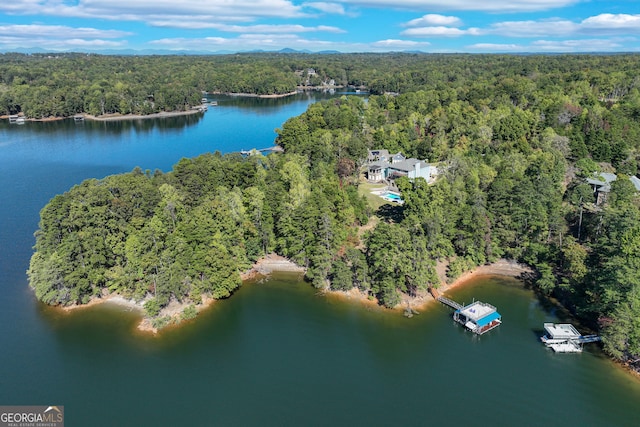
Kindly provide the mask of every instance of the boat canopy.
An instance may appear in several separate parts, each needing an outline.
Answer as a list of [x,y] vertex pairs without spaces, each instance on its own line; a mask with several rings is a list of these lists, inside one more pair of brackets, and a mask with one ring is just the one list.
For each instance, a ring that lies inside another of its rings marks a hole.
[[493,321],[501,318],[501,315],[496,311],[495,311],[476,321],[476,323],[479,327],[483,327],[487,325]]

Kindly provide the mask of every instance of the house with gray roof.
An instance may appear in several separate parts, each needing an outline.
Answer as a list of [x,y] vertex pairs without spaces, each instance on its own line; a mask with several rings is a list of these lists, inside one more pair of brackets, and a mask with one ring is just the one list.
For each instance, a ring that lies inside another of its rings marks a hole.
[[[605,203],[611,190],[611,183],[617,180],[617,174],[602,172],[594,175],[594,177],[585,179],[592,187],[596,198],[596,206]],[[632,176],[629,178],[637,191],[640,192],[640,179],[636,176]]]
[[369,150],[368,153],[368,157],[367,159],[369,163],[376,162],[388,162],[390,158],[389,150],[381,149],[379,150]]
[[428,163],[424,160],[420,160],[415,158],[406,158],[401,152],[390,156],[387,150],[370,150],[368,155],[369,163],[367,167],[367,179],[372,182],[379,182],[393,180],[405,176],[410,179],[423,178],[428,182],[433,181],[437,175],[438,171],[436,166]]

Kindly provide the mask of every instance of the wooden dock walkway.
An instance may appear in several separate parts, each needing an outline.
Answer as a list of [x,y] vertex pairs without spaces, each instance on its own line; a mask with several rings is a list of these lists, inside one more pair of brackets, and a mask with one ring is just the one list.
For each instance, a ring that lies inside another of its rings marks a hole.
[[577,339],[581,343],[588,343],[601,341],[601,337],[600,337],[597,335],[584,335]]
[[438,301],[456,310],[460,310],[464,307],[462,305],[452,300],[442,296],[441,296],[437,298]]
[[463,308],[464,307],[460,304],[450,299],[440,295],[440,293],[435,288],[429,287],[428,289],[432,296],[438,301],[454,309],[455,310],[459,310]]

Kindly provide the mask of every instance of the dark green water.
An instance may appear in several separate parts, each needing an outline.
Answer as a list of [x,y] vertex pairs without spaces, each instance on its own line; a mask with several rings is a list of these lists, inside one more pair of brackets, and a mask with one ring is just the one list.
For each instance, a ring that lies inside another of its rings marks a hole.
[[218,149],[222,151],[268,146],[273,142],[273,130],[289,117],[301,113],[312,99],[300,98],[262,104],[233,99],[199,118],[126,124],[54,124],[0,125],[0,404],[64,405],[68,426],[271,426],[310,425],[531,426],[640,426],[640,381],[613,365],[593,345],[581,354],[557,355],[545,349],[538,340],[544,321],[558,321],[557,314],[514,279],[479,280],[447,295],[463,303],[477,298],[496,305],[503,316],[504,325],[479,338],[453,322],[448,308],[436,304],[413,318],[356,303],[318,295],[295,275],[280,275],[265,284],[246,285],[228,300],[220,301],[188,325],[152,337],[136,333],[137,313],[106,305],[65,314],[35,302],[25,277],[40,208],[54,195],[85,179],[128,170],[135,167],[167,169],[182,156]]
[[280,274],[267,283],[246,285],[230,299],[220,302],[186,326],[151,337],[135,333],[138,316],[115,306],[103,306],[66,314],[38,305],[37,312],[48,329],[48,340],[38,359],[43,364],[35,368],[28,398],[38,401],[61,401],[74,425],[357,425],[637,426],[639,422],[640,383],[605,360],[594,347],[581,354],[553,354],[538,342],[542,322],[557,319],[542,307],[534,295],[513,279],[482,279],[449,294],[455,299],[469,302],[474,297],[498,305],[505,324],[479,338],[452,322],[449,308],[435,304],[410,320],[394,312],[320,295],[296,275]]

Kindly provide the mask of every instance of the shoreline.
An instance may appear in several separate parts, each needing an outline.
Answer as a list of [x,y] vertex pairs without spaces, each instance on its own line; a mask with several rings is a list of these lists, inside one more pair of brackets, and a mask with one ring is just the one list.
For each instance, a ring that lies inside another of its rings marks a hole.
[[282,94],[269,94],[265,95],[248,93],[221,92],[217,91],[207,93],[209,94],[214,95],[223,95],[233,97],[261,98],[262,99],[273,99],[282,98],[290,96],[297,95],[301,91],[294,91]]
[[[202,112],[196,108],[190,110],[153,113],[148,115],[132,114],[123,115],[118,113],[101,115],[102,116],[96,116],[86,113],[81,113],[73,116],[63,117],[31,118],[25,118],[25,121],[32,122],[48,122],[72,119],[77,116],[82,117],[86,120],[96,121],[100,122],[113,121],[140,120],[158,118],[164,118],[184,116],[196,114]],[[0,119],[8,119],[9,115],[2,115]]]
[[[103,293],[102,295],[93,297],[85,304],[75,304],[58,308],[64,312],[69,313],[103,304],[111,304],[141,312],[142,317],[136,327],[139,332],[157,335],[160,329],[153,326],[152,319],[144,315],[145,311],[144,304],[149,298],[138,301],[124,297],[118,294]],[[289,272],[304,273],[306,269],[279,255],[272,253],[257,260],[250,269],[240,274],[243,284],[261,278],[265,278],[275,272]],[[185,308],[191,305],[195,307],[197,313],[202,312],[218,300],[207,296],[202,296],[202,302],[196,305],[191,302],[182,302],[172,299],[168,305],[161,310],[158,318],[170,316],[169,322],[165,327],[175,326],[184,321],[181,316]]]
[[162,112],[145,115],[133,114],[124,115],[118,114],[109,114],[98,116],[87,114],[81,114],[86,120],[99,121],[105,122],[110,121],[142,120],[146,119],[175,117],[191,115],[201,113],[201,111],[197,109],[192,109],[192,110],[168,112]]
[[[519,277],[533,270],[528,266],[512,261],[502,259],[490,264],[480,266],[463,274],[451,283],[446,283],[446,264],[438,267],[438,272],[441,283],[438,290],[442,293],[454,288],[462,286],[478,277],[487,276],[498,276]],[[436,301],[428,291],[421,291],[415,296],[403,295],[400,303],[391,309],[383,308],[375,297],[370,297],[355,287],[348,291],[325,290],[323,294],[329,297],[356,302],[373,307],[394,311],[423,309]],[[112,304],[140,312],[142,316],[136,328],[140,332],[158,335],[159,329],[153,326],[152,320],[144,315],[144,304],[148,298],[138,301],[124,297],[118,294],[104,294],[91,298],[87,304],[76,304],[59,308],[66,313],[103,304]],[[240,276],[243,284],[260,279],[268,278],[273,272],[292,272],[303,274],[307,268],[298,265],[285,257],[272,253],[257,260],[249,270],[242,272]],[[201,303],[182,302],[172,299],[168,305],[162,309],[158,317],[170,317],[169,323],[165,327],[178,325],[182,320],[180,316],[186,307],[194,304],[197,314],[206,309],[218,300],[204,295]]]
[[[524,275],[533,272],[532,268],[527,265],[505,259],[501,259],[493,263],[482,265],[464,273],[452,282],[447,284],[445,273],[446,269],[446,264],[438,266],[440,285],[437,289],[442,294],[452,289],[467,285],[477,278],[486,277],[511,277],[519,279]],[[371,298],[355,287],[348,291],[339,291],[327,290],[323,292],[324,296],[350,303],[358,303],[373,309],[378,309],[399,312],[409,310],[422,310],[438,302],[428,291],[421,291],[414,297],[403,295],[402,301],[391,309],[381,306],[376,298]],[[157,335],[160,331],[152,325],[152,321],[144,315],[144,300],[137,302],[117,294],[106,294],[103,296],[94,298],[85,304],[78,304],[58,308],[67,313],[92,307],[102,304],[111,304],[140,312],[141,318],[136,327],[138,333]],[[243,285],[248,282],[260,283],[259,279],[263,279],[276,272],[294,272],[302,274],[307,270],[285,257],[272,253],[257,260],[251,268],[240,275]],[[163,309],[162,316],[170,315],[172,321],[165,328],[178,328],[183,320],[179,318],[184,308],[192,304],[182,303],[172,300],[168,306]],[[640,380],[640,370],[636,369],[630,364],[607,357],[613,364]],[[209,308],[217,300],[207,296],[202,296],[202,303],[195,305],[197,314]]]
[[[533,271],[531,267],[517,262],[504,259],[501,259],[493,263],[482,265],[464,273],[452,282],[447,284],[445,273],[446,271],[446,264],[442,264],[437,267],[440,283],[437,289],[442,294],[454,288],[458,288],[467,284],[478,277],[510,277],[519,278],[523,275]],[[386,310],[400,311],[409,310],[423,309],[436,302],[436,300],[427,290],[419,291],[416,296],[410,296],[403,293],[401,302],[394,307]],[[351,301],[355,301],[365,305],[380,307],[379,301],[375,298],[371,298],[355,287],[348,291],[342,291],[326,290],[325,295]]]

